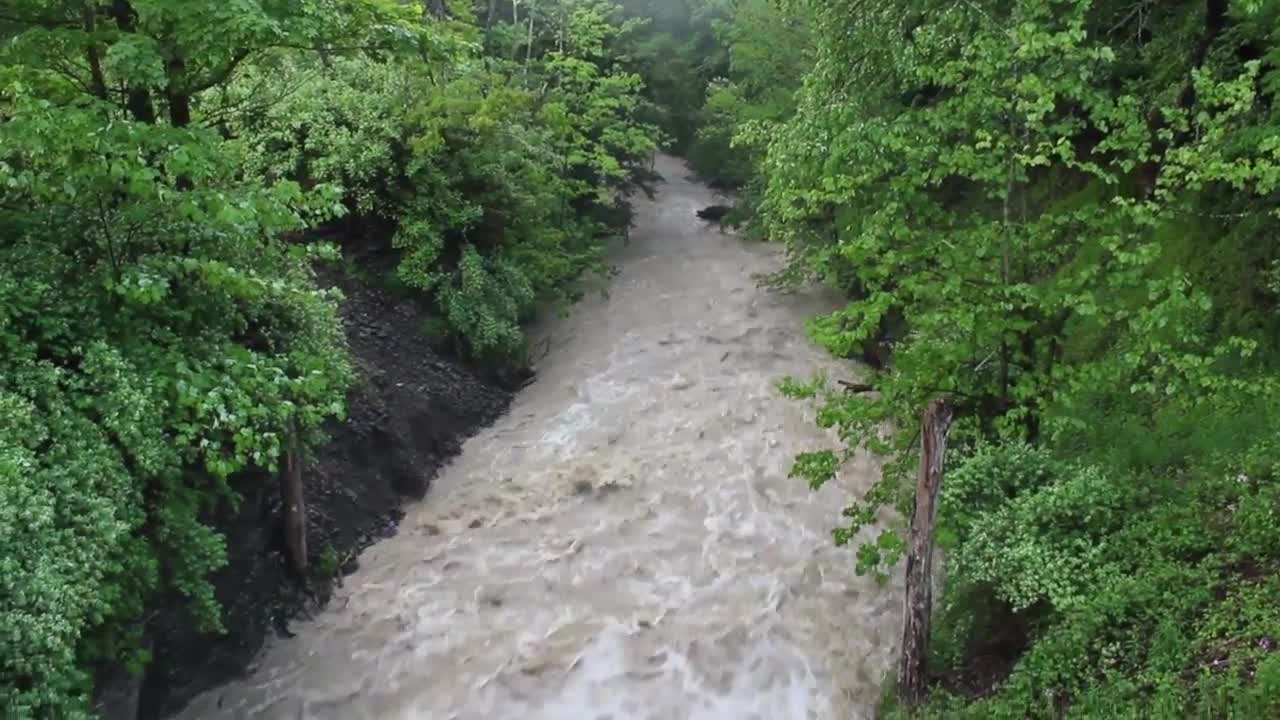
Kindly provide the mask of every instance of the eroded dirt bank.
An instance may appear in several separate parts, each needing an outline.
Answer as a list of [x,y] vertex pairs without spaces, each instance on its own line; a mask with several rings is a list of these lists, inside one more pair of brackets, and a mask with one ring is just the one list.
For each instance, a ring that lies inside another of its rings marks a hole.
[[[348,398],[348,421],[330,426],[331,440],[310,463],[305,477],[311,566],[319,574],[335,563],[349,571],[358,564],[360,550],[395,533],[405,499],[420,499],[441,466],[460,451],[463,440],[502,414],[512,395],[491,378],[480,376],[432,346],[419,332],[429,316],[418,305],[384,288],[378,258],[364,258],[356,265],[375,269],[360,278],[335,270],[325,275],[325,284],[338,285],[346,296],[342,312],[358,378]],[[225,610],[226,636],[198,633],[177,598],[152,608],[146,632],[154,657],[144,677],[132,677],[118,666],[99,682],[100,713],[108,720],[153,720],[176,712],[195,695],[243,674],[270,635],[290,632],[289,627],[324,599],[305,590],[288,574],[280,551],[278,494],[274,477],[244,476],[234,483],[245,498],[237,513],[224,509],[215,522],[227,535],[229,566],[215,577],[218,598]],[[323,583],[313,583],[313,590],[326,591]]]
[[293,626],[296,637],[271,641],[249,677],[200,696],[182,713],[181,718],[496,720],[686,719],[763,720],[869,717],[897,638],[901,595],[854,576],[850,551],[833,547],[828,534],[846,497],[871,483],[875,469],[861,461],[818,494],[786,475],[794,453],[827,442],[805,406],[781,399],[773,388],[780,377],[825,368],[838,375],[850,369],[806,341],[803,320],[838,301],[823,293],[780,295],[756,288],[752,275],[779,267],[775,248],[748,244],[697,221],[695,211],[714,201],[711,191],[686,179],[682,163],[661,157],[657,168],[667,180],[653,201],[637,199],[638,227],[614,256],[621,273],[607,290],[536,330],[551,346],[536,382],[517,397],[507,415],[472,438],[435,483],[426,501],[407,508],[398,536],[370,547],[326,611]]

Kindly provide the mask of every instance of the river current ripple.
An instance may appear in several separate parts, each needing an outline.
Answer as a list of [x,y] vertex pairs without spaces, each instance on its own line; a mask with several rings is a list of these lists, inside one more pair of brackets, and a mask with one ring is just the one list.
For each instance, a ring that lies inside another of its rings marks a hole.
[[657,169],[666,179],[654,200],[637,199],[638,227],[611,255],[620,272],[606,290],[534,330],[550,346],[536,382],[519,395],[507,416],[466,443],[463,452],[437,479],[425,501],[409,508],[397,536],[370,548],[324,612],[293,627],[296,637],[271,641],[248,678],[198,697],[179,717],[191,719],[342,720],[839,720],[870,717],[900,633],[901,581],[885,589],[854,575],[852,552],[833,547],[829,532],[847,498],[871,484],[878,470],[865,458],[854,462],[818,493],[786,475],[795,452],[829,445],[832,439],[813,424],[811,407],[779,397],[776,380],[824,368],[837,377],[851,369],[807,341],[802,327],[810,316],[837,306],[839,298],[819,290],[784,294],[758,289],[752,275],[780,267],[778,248],[744,241],[697,220],[694,212],[716,200],[675,158],[658,157]]

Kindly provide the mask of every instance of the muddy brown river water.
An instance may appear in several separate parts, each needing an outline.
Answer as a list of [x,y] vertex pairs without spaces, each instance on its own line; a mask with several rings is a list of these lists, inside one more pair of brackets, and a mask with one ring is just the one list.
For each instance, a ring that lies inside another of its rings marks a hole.
[[870,717],[900,632],[900,581],[885,589],[854,575],[852,551],[833,547],[829,533],[846,498],[873,482],[875,467],[862,458],[817,494],[786,474],[795,453],[831,442],[812,422],[811,407],[779,397],[774,383],[787,374],[806,376],[820,368],[847,375],[852,370],[805,339],[803,321],[839,302],[825,292],[781,294],[758,289],[751,275],[779,267],[778,248],[746,242],[697,220],[695,211],[716,201],[709,189],[688,180],[680,160],[660,156],[657,167],[666,179],[655,200],[637,199],[638,227],[612,257],[621,272],[605,295],[594,295],[534,332],[551,344],[536,381],[517,398],[507,416],[469,441],[420,504],[408,508],[399,535],[369,549],[328,608],[264,650],[249,678],[200,696],[180,717],[189,719],[346,720],[837,720]]

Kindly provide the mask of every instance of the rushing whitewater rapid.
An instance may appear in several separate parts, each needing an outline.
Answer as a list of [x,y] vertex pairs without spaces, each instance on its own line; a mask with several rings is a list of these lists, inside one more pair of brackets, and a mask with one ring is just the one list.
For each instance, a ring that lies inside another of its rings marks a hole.
[[267,647],[249,678],[200,696],[180,717],[310,720],[838,720],[870,717],[901,629],[901,581],[885,589],[854,575],[852,550],[834,548],[829,534],[847,497],[872,483],[876,469],[862,458],[817,493],[786,474],[796,452],[830,445],[831,438],[813,424],[811,407],[779,396],[776,380],[825,368],[838,378],[851,370],[805,339],[803,322],[839,301],[821,292],[780,294],[757,288],[752,275],[779,267],[778,248],[746,242],[699,221],[694,212],[716,201],[709,189],[688,180],[681,161],[660,156],[657,169],[666,179],[654,201],[637,198],[638,227],[612,257],[621,272],[608,288],[534,331],[550,348],[535,383],[519,395],[507,416],[466,443],[462,455],[441,473],[424,502],[409,508],[397,536],[370,548],[325,611]]

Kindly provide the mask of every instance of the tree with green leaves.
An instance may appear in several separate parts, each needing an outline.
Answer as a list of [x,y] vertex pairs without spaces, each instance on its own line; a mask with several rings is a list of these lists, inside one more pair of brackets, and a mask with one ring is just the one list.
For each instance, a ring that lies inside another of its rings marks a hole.
[[678,153],[687,153],[696,139],[698,130],[704,123],[701,110],[708,85],[714,78],[723,74],[727,60],[723,45],[716,36],[716,23],[726,15],[728,2],[724,0],[626,0],[622,3],[626,15],[642,24],[631,36],[625,48],[625,57],[633,69],[645,79],[646,118],[662,129],[668,142],[668,149]]
[[[159,118],[149,84],[131,71],[127,30],[101,47],[108,97],[100,96],[86,36],[49,18],[33,20],[6,45],[0,131],[1,253],[0,313],[4,346],[1,393],[9,421],[1,436],[4,508],[0,529],[0,562],[5,563],[0,704],[17,717],[76,712],[89,691],[86,661],[130,650],[131,628],[149,594],[163,585],[188,593],[197,617],[214,629],[220,624],[206,576],[224,561],[220,536],[196,518],[227,495],[226,478],[244,468],[274,465],[292,429],[312,432],[325,417],[341,413],[349,371],[334,296],[316,288],[306,257],[324,250],[290,246],[281,237],[333,212],[337,196],[320,188],[307,194],[293,181],[264,186],[236,177],[235,160],[212,130],[189,124],[174,89],[163,103],[172,121]],[[60,47],[83,63],[84,87],[52,49]]]
[[308,231],[339,218],[393,228],[371,240],[398,259],[400,279],[437,310],[442,328],[469,357],[518,361],[523,323],[541,300],[572,295],[567,284],[600,262],[616,199],[654,149],[656,131],[637,120],[641,80],[623,69],[611,43],[625,28],[612,5],[590,0],[539,3],[536,45],[516,61],[482,52],[482,29],[465,3],[341,0],[335,3],[86,0],[60,3],[18,1],[0,11],[0,381],[0,704],[6,717],[84,717],[92,689],[91,666],[106,658],[147,659],[136,647],[144,610],[158,593],[182,592],[201,626],[217,631],[221,617],[207,577],[226,562],[222,535],[203,520],[220,504],[238,502],[230,480],[277,467],[295,440],[314,448],[322,421],[341,417],[352,372],[338,315],[340,296],[317,285],[313,264],[338,257],[336,247],[311,240]]
[[[843,385],[788,380],[784,391],[820,399],[819,423],[838,430],[844,446],[800,455],[792,474],[820,486],[854,453],[867,448],[886,457],[884,476],[845,515],[835,540],[856,544],[858,571],[886,574],[904,549],[899,526],[881,511],[909,508],[916,455],[915,419],[930,399],[947,398],[958,410],[949,465],[959,468],[943,483],[940,531],[950,552],[940,654],[959,664],[990,626],[1027,627],[1016,667],[992,700],[976,705],[939,700],[939,716],[1040,717],[1072,706],[1085,716],[1095,708],[1200,703],[1205,712],[1258,710],[1277,681],[1277,662],[1252,651],[1229,652],[1223,662],[1252,679],[1233,686],[1226,678],[1193,679],[1204,656],[1227,643],[1267,643],[1257,628],[1209,630],[1223,612],[1263,612],[1232,591],[1241,562],[1276,573],[1275,537],[1255,536],[1239,507],[1276,508],[1271,411],[1249,416],[1255,398],[1275,398],[1277,298],[1273,287],[1279,127],[1274,110],[1280,55],[1276,2],[1149,3],[1090,0],[874,4],[850,2],[790,4],[786,11],[808,20],[815,48],[793,109],[763,132],[740,120],[734,132],[761,148],[759,217],[766,235],[785,243],[792,262],[775,283],[819,278],[849,293],[848,306],[812,321],[811,335],[838,355],[870,360],[856,394]],[[1231,440],[1205,454],[1187,424],[1233,429]],[[1206,590],[1175,602],[1149,599],[1163,584],[1181,582]],[[1152,631],[1179,627],[1159,653],[1144,644]]]
[[743,205],[754,205],[759,189],[757,166],[774,131],[795,112],[795,94],[810,64],[810,19],[803,7],[785,7],[777,0],[736,0],[726,6],[723,17],[713,23],[718,40],[726,49],[728,60],[725,76],[713,78],[706,89],[697,134],[688,151],[690,165],[713,185],[743,190]]

